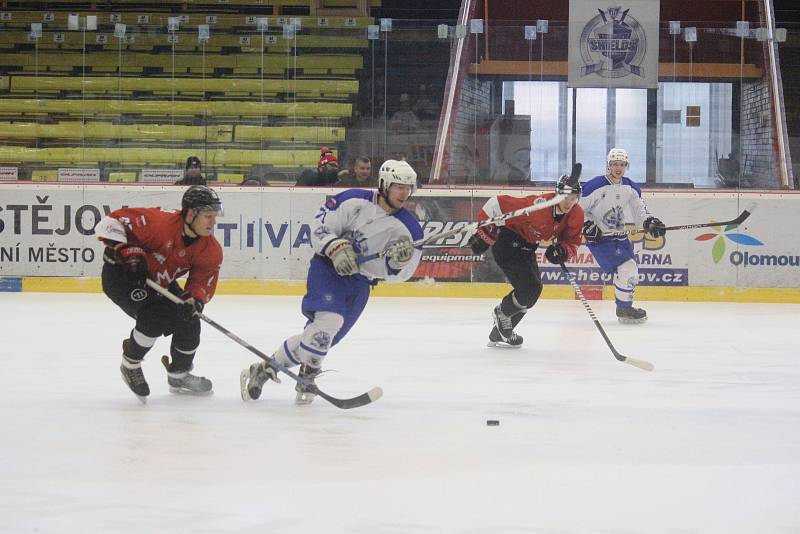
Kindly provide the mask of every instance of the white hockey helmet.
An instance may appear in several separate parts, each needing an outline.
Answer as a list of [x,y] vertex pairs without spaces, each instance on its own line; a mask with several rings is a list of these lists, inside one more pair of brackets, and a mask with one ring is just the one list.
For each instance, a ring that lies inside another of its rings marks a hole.
[[607,168],[610,169],[611,163],[615,161],[621,161],[625,163],[626,168],[630,167],[629,166],[629,159],[628,154],[625,149],[617,148],[612,148],[609,152],[607,158]]
[[417,190],[417,174],[409,164],[405,161],[394,160],[390,159],[385,161],[380,167],[378,181],[378,191],[385,196],[393,183],[412,186],[412,194]]

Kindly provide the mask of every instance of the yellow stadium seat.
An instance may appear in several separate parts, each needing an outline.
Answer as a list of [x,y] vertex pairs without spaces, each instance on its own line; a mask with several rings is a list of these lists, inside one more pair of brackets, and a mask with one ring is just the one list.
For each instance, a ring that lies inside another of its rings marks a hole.
[[[66,148],[35,148],[0,146],[0,163],[10,162],[85,165],[96,166],[100,161],[124,165],[141,165],[146,164],[169,165],[184,161],[190,156],[195,154],[195,149],[147,148],[142,147],[112,148],[70,147]],[[205,152],[204,165],[210,167],[216,166],[247,167],[254,165],[268,165],[292,167],[315,165],[319,155],[319,149],[297,150],[218,149],[210,149]]]
[[341,128],[291,126],[281,127],[265,127],[242,125],[236,125],[235,130],[235,142],[257,142],[262,141],[279,142],[325,144],[345,141],[345,129]]
[[171,116],[246,117],[272,116],[302,118],[315,118],[336,119],[348,117],[352,114],[352,104],[346,103],[315,102],[279,103],[266,102],[214,101],[209,102],[134,100],[56,99],[32,99],[0,98],[0,116],[40,115],[107,116],[119,116],[123,114],[135,114],[158,117]]
[[219,183],[238,184],[242,183],[244,179],[244,174],[232,173],[218,173],[215,180]]
[[46,170],[32,170],[32,181],[57,181],[58,171],[53,169]]
[[222,79],[164,78],[120,77],[112,76],[83,78],[79,76],[11,76],[10,91],[14,93],[30,93],[34,92],[51,93],[65,91],[81,91],[85,94],[128,94],[132,92],[161,92],[165,94],[199,94],[204,91],[225,94],[229,96],[259,95],[272,96],[278,93],[301,93],[308,95],[331,97],[347,97],[357,93],[359,85],[358,80],[324,80],[305,79],[295,80],[222,78]]
[[[301,69],[323,73],[334,70],[341,73],[353,73],[364,66],[361,55],[331,54],[307,54],[288,58],[282,54],[274,54],[262,56],[255,54],[234,54],[230,55],[208,54],[204,57],[197,55],[182,55],[179,61],[173,62],[172,54],[146,54],[133,52],[126,55],[122,64],[128,68],[141,70],[145,67],[161,68],[165,73],[185,73],[190,70],[211,72],[214,68],[261,69],[266,73],[279,74],[288,69]],[[38,62],[38,70],[63,71],[70,71],[76,68],[90,67],[93,71],[116,72],[121,64],[118,54],[111,52],[98,52],[86,55],[76,52],[54,53],[39,53]],[[17,70],[32,71],[36,69],[29,54],[19,53],[0,53],[0,63],[8,68],[17,67]]]
[[232,142],[233,127],[224,125],[198,126],[167,125],[157,124],[116,125],[110,123],[94,122],[84,123],[67,121],[56,124],[48,124],[17,122],[0,122],[0,137],[7,138],[30,138],[97,139],[156,140],[190,140],[216,142]]
[[137,172],[109,172],[109,182],[136,182],[137,176]]

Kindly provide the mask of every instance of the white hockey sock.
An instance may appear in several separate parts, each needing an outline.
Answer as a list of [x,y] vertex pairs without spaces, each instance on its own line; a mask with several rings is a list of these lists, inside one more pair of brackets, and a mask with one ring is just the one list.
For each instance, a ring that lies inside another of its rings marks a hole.
[[338,314],[330,312],[316,312],[314,320],[307,325],[303,332],[298,351],[298,355],[301,362],[316,368],[321,367],[322,359],[326,356],[335,336],[341,328],[344,322],[344,318]]
[[273,356],[275,358],[276,362],[285,367],[290,368],[300,364],[299,356],[298,356],[297,351],[300,345],[301,335],[296,335],[289,338],[282,343],[275,352]]
[[618,266],[614,274],[613,280],[615,287],[615,299],[617,306],[628,307],[632,305],[636,285],[638,282],[638,268],[636,264],[633,260],[629,260]]

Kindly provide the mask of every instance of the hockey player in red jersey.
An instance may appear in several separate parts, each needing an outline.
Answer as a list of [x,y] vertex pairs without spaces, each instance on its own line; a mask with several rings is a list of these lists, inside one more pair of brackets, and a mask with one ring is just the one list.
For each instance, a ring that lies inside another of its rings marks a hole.
[[[189,188],[183,195],[181,211],[168,211],[157,208],[125,208],[114,211],[100,221],[95,229],[96,236],[106,245],[102,275],[103,292],[136,322],[130,336],[123,341],[121,372],[127,386],[144,402],[150,391],[141,368],[142,361],[159,336],[172,336],[170,349],[171,363],[166,356],[161,360],[167,368],[170,391],[197,394],[210,394],[212,389],[211,380],[191,374],[195,353],[199,345],[201,324],[198,315],[214,294],[222,261],[222,248],[212,233],[221,205],[218,195],[207,186],[197,185]],[[144,282],[148,277],[186,300],[183,306],[177,306],[148,288]],[[183,289],[175,280],[187,274],[188,278]]]
[[[491,247],[494,259],[514,289],[494,308],[494,327],[490,333],[488,346],[519,348],[524,339],[513,330],[532,306],[537,302],[543,287],[535,253],[539,241],[554,241],[545,251],[545,256],[552,264],[559,264],[574,258],[581,241],[581,232],[583,225],[583,211],[578,204],[581,188],[577,178],[562,176],[557,185],[556,192],[568,196],[550,209],[539,210],[522,216],[512,218],[499,228],[493,225],[482,227],[470,238],[469,245],[476,254],[482,254]],[[478,216],[478,222],[545,201],[552,199],[555,193],[522,197],[500,195],[487,201]]]

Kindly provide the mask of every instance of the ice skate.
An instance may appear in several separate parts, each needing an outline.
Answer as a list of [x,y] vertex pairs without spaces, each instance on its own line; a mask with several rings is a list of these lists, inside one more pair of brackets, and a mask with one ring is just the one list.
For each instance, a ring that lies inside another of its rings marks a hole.
[[263,386],[268,380],[272,380],[280,384],[280,380],[277,376],[277,372],[265,362],[259,362],[252,364],[240,372],[240,389],[241,397],[243,401],[257,400],[261,394]]
[[523,342],[523,337],[520,335],[512,331],[511,336],[505,340],[502,336],[496,326],[493,328],[489,335],[489,340],[486,347],[513,348],[520,348]]
[[161,360],[168,372],[168,382],[170,393],[204,396],[213,394],[212,383],[208,378],[194,375],[187,371],[174,372],[170,370],[170,365],[168,356],[164,355]]
[[522,336],[516,334],[513,330],[514,325],[511,317],[505,314],[498,304],[493,311],[494,326],[489,336],[489,341],[486,345],[490,347],[519,348],[522,344],[523,340]]
[[[312,403],[316,395],[313,389],[298,382],[295,388],[296,392],[295,405],[306,405]],[[315,378],[321,373],[321,369],[312,367],[304,364],[300,367],[299,376],[309,382],[311,386],[315,386]]]
[[644,323],[647,319],[647,314],[645,310],[633,307],[623,307],[617,306],[616,311],[616,316],[618,317],[618,321],[623,324],[639,324]]
[[140,361],[130,360],[124,356],[120,369],[122,377],[125,383],[144,405],[150,392],[149,386],[143,374]]

